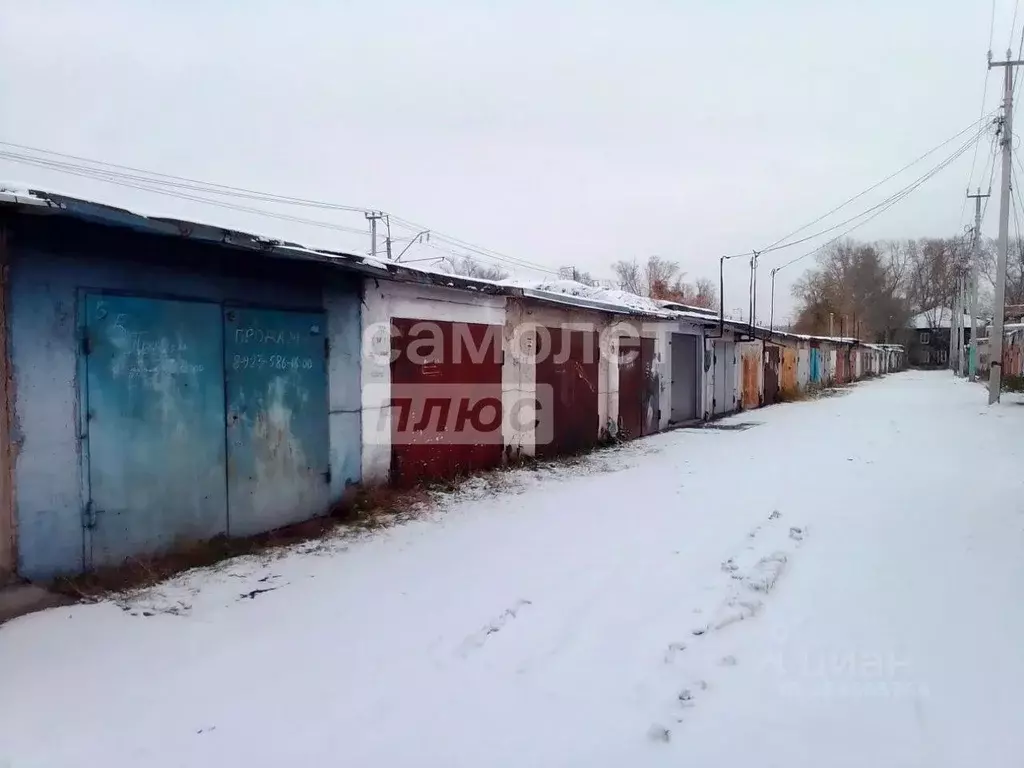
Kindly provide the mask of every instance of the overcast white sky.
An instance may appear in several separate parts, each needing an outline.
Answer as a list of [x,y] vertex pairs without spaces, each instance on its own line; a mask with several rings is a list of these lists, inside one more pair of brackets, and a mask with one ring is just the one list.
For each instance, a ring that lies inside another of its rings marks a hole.
[[[553,268],[572,264],[606,278],[615,259],[657,255],[677,260],[690,277],[717,277],[719,255],[761,247],[814,218],[964,128],[979,115],[990,19],[988,0],[702,0],[537,2],[282,0],[0,0],[0,139],[227,184],[383,209],[466,240]],[[365,253],[369,238],[265,219],[0,161],[0,178],[48,187],[142,210],[188,217]],[[971,153],[856,234],[869,239],[952,234],[958,230]],[[727,265],[726,308],[747,307],[747,268],[738,260]],[[879,201],[942,158],[944,151],[843,212],[843,219]],[[767,320],[769,268],[813,247],[813,243],[764,257],[758,314]],[[1000,57],[1010,38],[1014,0],[997,0],[994,46]],[[362,215],[286,208],[289,213],[365,229]],[[803,264],[779,273],[777,320],[793,310],[788,286]],[[989,78],[988,104],[997,106],[1000,72]],[[990,148],[981,147],[975,184]],[[985,229],[995,231],[994,205]]]

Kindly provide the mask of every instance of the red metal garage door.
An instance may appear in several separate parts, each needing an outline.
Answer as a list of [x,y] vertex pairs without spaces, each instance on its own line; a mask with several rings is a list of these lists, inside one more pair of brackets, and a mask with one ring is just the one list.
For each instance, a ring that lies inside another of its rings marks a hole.
[[501,374],[502,368],[501,326],[406,319],[392,319],[391,404],[391,476],[394,483],[407,487],[428,480],[449,478],[500,465],[503,451]]
[[536,379],[539,403],[547,402],[547,398],[540,396],[540,387],[550,387],[550,414],[538,413],[538,419],[550,419],[550,428],[544,430],[538,425],[536,455],[544,457],[577,453],[591,449],[595,446],[600,432],[598,401],[599,351],[597,333],[554,328],[538,329],[538,341],[536,355]]
[[619,362],[619,427],[621,438],[629,439],[657,432],[660,417],[659,403],[660,397],[660,384],[654,369],[654,338],[623,338],[620,343]]

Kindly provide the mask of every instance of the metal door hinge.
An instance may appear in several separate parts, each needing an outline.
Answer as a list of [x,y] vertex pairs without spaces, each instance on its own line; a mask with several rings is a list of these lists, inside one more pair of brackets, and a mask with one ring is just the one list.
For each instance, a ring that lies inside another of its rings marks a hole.
[[330,345],[329,338],[325,336],[324,339],[324,355],[325,359],[329,357]]
[[329,467],[323,474],[324,479],[327,484],[331,484],[332,474]]
[[83,334],[81,341],[80,347],[82,355],[88,356],[91,352],[91,343],[88,334]]

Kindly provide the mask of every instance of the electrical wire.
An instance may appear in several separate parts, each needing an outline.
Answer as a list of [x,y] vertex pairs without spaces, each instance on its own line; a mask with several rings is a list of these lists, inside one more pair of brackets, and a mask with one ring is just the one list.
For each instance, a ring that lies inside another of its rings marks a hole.
[[982,209],[982,221],[984,221],[991,196],[991,191],[994,180],[997,164],[995,160],[998,149],[998,141],[993,138],[993,145],[991,155],[990,157],[991,165],[987,190],[989,192],[989,196],[985,198]]
[[780,245],[794,236],[835,213],[851,203],[866,195],[972,130],[978,130],[979,124],[998,111],[994,110],[987,115],[983,113],[979,118],[966,127],[886,177],[838,205],[829,211],[779,239],[758,251],[763,254],[802,243],[840,227],[852,220],[848,220],[811,235],[784,245]]
[[774,269],[776,273],[789,266],[819,252],[845,237],[853,231],[865,225],[906,198],[922,185],[944,169],[961,156],[966,153],[975,137],[972,137],[969,141],[962,145],[949,156],[928,172],[878,206],[865,212],[866,213],[873,211],[870,215],[822,245],[787,262]]
[[1008,50],[1012,50],[1012,44],[1016,27],[1016,21],[1019,9],[1020,0],[1015,0],[1014,9],[1011,25],[1010,33],[1007,48]]
[[[368,234],[365,229],[358,229],[323,221],[283,214],[249,206],[241,205],[144,184],[105,177],[103,173],[69,168],[54,168],[46,161],[33,162],[23,161],[27,165],[54,170],[74,176],[100,181],[123,187],[184,200],[192,201],[241,212],[343,232],[364,235]],[[4,159],[4,153],[0,152],[0,159]]]
[[[291,205],[329,209],[360,213],[372,213],[373,209],[338,204],[319,200],[268,193],[255,190],[142,169],[137,167],[108,162],[12,142],[0,141],[0,146],[4,146],[50,156],[63,158],[109,169],[119,169],[111,174],[129,177],[133,174],[140,174],[144,177],[155,177],[169,181],[159,183],[171,186],[192,185],[201,188],[194,190],[213,194],[217,194]],[[157,179],[147,179],[155,183]],[[127,170],[130,174],[120,173]]]
[[[360,213],[371,213],[372,209],[337,204],[319,200],[281,195],[150,171],[134,167],[8,142],[0,142],[0,146],[7,146],[56,157],[69,158],[95,167],[62,161],[31,157],[22,153],[0,151],[0,159],[90,178],[124,186],[135,184],[150,184],[146,191],[158,193],[154,186],[165,186],[174,189],[266,202]],[[466,249],[508,266],[554,274],[558,271],[527,260],[510,256],[431,230],[432,237],[449,242],[454,246]],[[278,218],[364,234],[366,230],[355,230],[328,223],[276,214],[258,209],[241,209],[225,203],[219,207],[228,207]],[[388,218],[397,225],[419,231],[431,228],[388,214]],[[202,199],[197,201],[217,205],[217,202]]]
[[483,247],[430,228],[420,223],[392,215],[392,220],[400,225],[413,230],[419,230],[430,229],[432,239],[446,242],[451,245],[508,265],[539,271],[554,275],[558,274],[558,270],[553,270],[548,267],[516,257],[510,256],[501,252]]
[[[986,65],[983,82],[983,91],[979,113],[979,121],[984,120],[985,108],[988,92],[988,85],[991,68]],[[994,32],[996,9],[996,0],[992,0],[990,15],[990,34],[987,49],[989,57],[991,57],[994,38]],[[974,182],[974,173],[976,166],[980,144],[980,139],[974,150],[968,181],[968,193]],[[959,219],[960,225],[963,225],[967,204],[967,197],[965,196],[962,202],[962,207]],[[1024,43],[1024,29],[1022,29],[1022,43]],[[984,179],[984,169],[980,177]]]
[[902,200],[939,172],[948,166],[966,152],[974,141],[976,137],[971,138],[938,164],[910,184],[880,203],[847,220],[839,225],[850,223],[859,219],[863,219],[824,244],[775,268],[776,272],[816,253],[841,239],[853,231],[866,224]]

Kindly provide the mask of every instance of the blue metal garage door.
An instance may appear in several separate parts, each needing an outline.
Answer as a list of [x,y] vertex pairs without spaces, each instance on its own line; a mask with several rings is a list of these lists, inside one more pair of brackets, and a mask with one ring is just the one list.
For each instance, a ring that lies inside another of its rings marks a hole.
[[244,536],[308,519],[328,510],[330,484],[327,373],[324,314],[237,308],[224,311],[227,423],[229,533],[233,536]]
[[164,551],[183,541],[206,539],[226,531],[223,348],[220,306],[213,304],[88,294],[85,298],[84,377],[85,442],[89,505],[86,510],[86,558],[88,567],[119,564],[129,556]]

